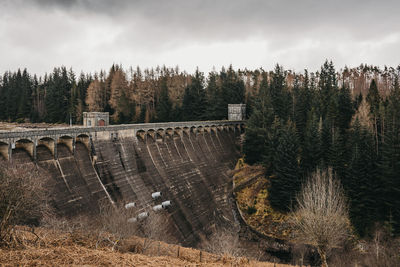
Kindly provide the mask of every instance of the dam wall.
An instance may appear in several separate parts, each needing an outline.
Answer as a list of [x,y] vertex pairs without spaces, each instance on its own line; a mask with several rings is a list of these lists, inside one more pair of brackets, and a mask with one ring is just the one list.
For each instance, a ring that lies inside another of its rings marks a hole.
[[[175,242],[191,246],[195,245],[216,226],[234,224],[234,217],[230,199],[232,187],[231,179],[226,173],[233,168],[240,155],[238,141],[243,129],[243,122],[217,121],[219,122],[195,122],[168,124],[121,125],[104,127],[77,127],[53,130],[22,132],[5,134],[0,132],[0,151],[3,159],[12,161],[17,164],[34,164],[46,170],[52,178],[48,186],[53,190],[53,204],[60,214],[68,216],[84,213],[98,212],[100,203],[136,203],[133,211],[136,215],[143,212],[149,212],[148,221],[156,212],[151,208],[163,201],[170,200],[172,205],[160,211],[166,218],[167,234],[173,237]],[[151,197],[153,192],[162,192],[162,198],[155,200]]]

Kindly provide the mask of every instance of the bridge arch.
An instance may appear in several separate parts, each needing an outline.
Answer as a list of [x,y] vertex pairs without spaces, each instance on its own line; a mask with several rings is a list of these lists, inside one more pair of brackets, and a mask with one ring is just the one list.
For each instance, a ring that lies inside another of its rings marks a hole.
[[64,145],[68,148],[71,153],[74,153],[74,138],[72,136],[66,135],[64,135],[58,138],[57,146],[58,145]]
[[189,136],[190,134],[191,129],[190,128],[185,126],[184,128],[183,126],[183,135]]
[[83,134],[79,134],[75,139],[75,142],[78,143],[78,142],[84,144],[87,149],[89,150],[90,148],[90,136],[88,134],[84,133],[81,133]]
[[164,139],[165,133],[164,129],[160,128],[155,132],[155,140],[160,141],[162,141]]
[[0,141],[0,160],[4,159],[5,160],[9,160],[9,144],[4,142]]
[[173,138],[178,138],[183,136],[183,129],[180,127],[175,127],[173,133]]
[[145,141],[146,133],[147,135],[146,131],[142,130],[138,130],[137,132],[136,130],[136,136],[138,140]]
[[56,152],[56,147],[55,149],[56,143],[56,142],[53,138],[49,137],[43,137],[39,139],[37,143],[37,147],[41,146],[45,147],[50,151],[53,156],[55,156]]
[[172,136],[174,132],[174,129],[170,127],[166,129],[165,132],[167,135]]
[[151,129],[147,130],[146,134],[146,138],[150,137],[149,138],[154,141],[156,140],[156,136],[154,135],[156,135],[156,131],[154,129]]
[[20,139],[15,142],[15,147],[13,150],[17,149],[21,149],[27,152],[29,156],[33,159],[35,158],[35,150],[36,148],[34,143],[31,139],[25,138],[21,139]]

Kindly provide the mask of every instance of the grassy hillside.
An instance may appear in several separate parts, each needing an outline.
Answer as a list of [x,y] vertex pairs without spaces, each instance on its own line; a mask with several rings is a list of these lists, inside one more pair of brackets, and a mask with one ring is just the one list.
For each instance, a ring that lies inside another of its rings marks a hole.
[[33,231],[28,228],[18,227],[16,237],[21,241],[19,246],[14,248],[0,249],[0,264],[8,266],[59,266],[63,265],[72,266],[78,266],[82,265],[89,266],[247,266],[284,267],[289,265],[253,261],[246,258],[236,258],[225,255],[217,255],[198,250],[137,237],[132,237],[120,242],[114,239],[111,235],[104,233],[92,233],[76,231],[61,231],[42,228],[38,228]]
[[242,216],[246,223],[256,230],[266,235],[277,238],[286,239],[290,234],[290,229],[286,215],[276,211],[270,206],[268,199],[268,193],[269,179],[264,175],[265,169],[261,166],[252,166],[245,164],[241,159],[236,166],[234,176],[234,186],[235,197]]

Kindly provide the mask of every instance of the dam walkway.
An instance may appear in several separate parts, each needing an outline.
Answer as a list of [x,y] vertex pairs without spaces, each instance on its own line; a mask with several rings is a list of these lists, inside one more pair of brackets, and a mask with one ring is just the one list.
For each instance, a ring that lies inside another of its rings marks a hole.
[[216,134],[220,131],[224,131],[243,132],[245,121],[236,121],[220,120],[218,121],[200,121],[178,122],[156,123],[130,124],[91,127],[79,126],[52,128],[47,128],[31,129],[15,131],[0,131],[0,158],[11,161],[14,149],[23,149],[30,155],[33,160],[36,160],[36,152],[38,146],[44,146],[50,150],[54,158],[57,158],[57,145],[62,144],[67,146],[71,153],[75,153],[75,144],[81,141],[90,151],[93,140],[116,140],[121,138],[134,137],[143,140],[150,138],[154,140],[164,140],[165,136],[176,137],[181,137],[185,134],[195,133],[212,132]]

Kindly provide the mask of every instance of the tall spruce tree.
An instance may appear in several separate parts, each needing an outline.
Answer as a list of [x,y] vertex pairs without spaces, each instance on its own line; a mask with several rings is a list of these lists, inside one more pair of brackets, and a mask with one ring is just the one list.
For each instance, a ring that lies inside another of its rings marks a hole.
[[185,89],[182,106],[182,114],[183,120],[199,120],[204,119],[206,115],[205,113],[207,106],[207,101],[206,92],[204,88],[204,74],[197,69],[190,85],[188,85]]
[[380,168],[381,172],[380,180],[381,184],[380,189],[380,196],[381,201],[380,205],[381,217],[389,224],[391,230],[396,234],[400,233],[400,181],[399,177],[400,169],[400,86],[397,78],[396,77],[393,87],[393,89],[388,99],[388,103],[386,123],[387,127],[385,133],[382,151]]
[[298,161],[299,152],[298,141],[294,125],[290,120],[288,123],[282,127],[278,138],[273,160],[275,175],[270,180],[269,195],[269,201],[274,208],[284,211],[289,211],[294,202],[296,195],[300,189],[301,183],[301,178]]
[[245,161],[251,164],[257,163],[261,163],[268,161],[272,158],[269,153],[271,150],[268,139],[269,131],[274,119],[273,108],[271,103],[271,99],[269,95],[268,88],[268,80],[264,78],[261,84],[259,93],[255,101],[253,112],[248,121],[246,126],[246,130],[245,141],[243,147],[243,151],[245,155]]
[[162,122],[166,122],[170,121],[171,117],[172,109],[172,104],[169,98],[169,90],[167,84],[167,78],[163,76],[161,83],[161,90],[159,100],[156,107],[156,115],[157,121]]
[[375,147],[373,134],[368,129],[361,125],[358,119],[356,119],[351,129],[350,141],[351,145],[351,153],[352,155],[349,166],[349,178],[345,186],[345,189],[349,197],[350,205],[350,218],[359,236],[364,236],[368,233],[372,233],[372,229],[377,218],[377,190],[379,186],[379,182],[377,168],[377,156],[375,152]]

